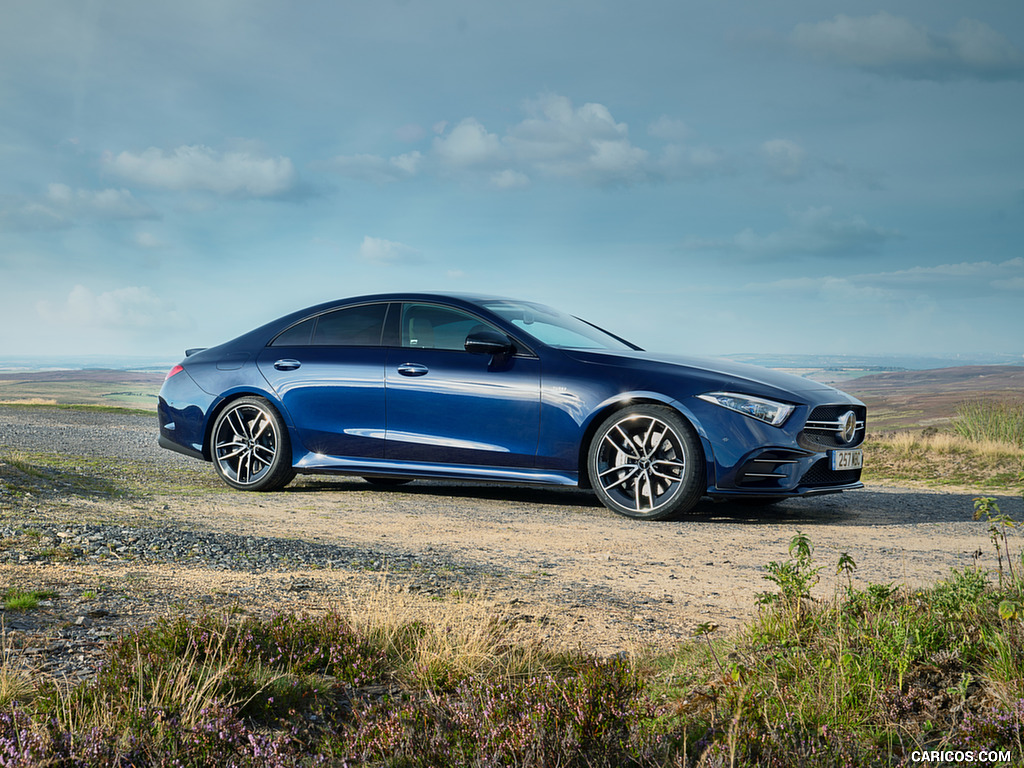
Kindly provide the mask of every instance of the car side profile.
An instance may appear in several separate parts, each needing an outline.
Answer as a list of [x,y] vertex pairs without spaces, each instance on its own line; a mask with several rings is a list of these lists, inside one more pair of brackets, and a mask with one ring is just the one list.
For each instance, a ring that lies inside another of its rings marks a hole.
[[215,347],[190,351],[168,374],[158,398],[159,444],[210,463],[226,484],[242,490],[271,491],[284,487],[297,474],[330,473],[361,476],[375,484],[392,485],[425,478],[589,487],[608,508],[633,518],[666,519],[690,512],[703,496],[759,503],[860,487],[866,412],[863,403],[831,387],[804,378],[726,360],[652,354],[592,324],[540,304],[498,297],[414,293],[373,295],[334,301],[297,311]]

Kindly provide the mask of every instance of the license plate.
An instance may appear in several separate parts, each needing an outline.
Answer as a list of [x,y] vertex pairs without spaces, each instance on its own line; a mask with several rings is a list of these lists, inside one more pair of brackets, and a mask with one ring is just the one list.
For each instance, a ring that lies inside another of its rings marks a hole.
[[859,449],[852,449],[850,450],[836,450],[830,451],[831,469],[835,471],[861,469],[863,466],[863,450]]

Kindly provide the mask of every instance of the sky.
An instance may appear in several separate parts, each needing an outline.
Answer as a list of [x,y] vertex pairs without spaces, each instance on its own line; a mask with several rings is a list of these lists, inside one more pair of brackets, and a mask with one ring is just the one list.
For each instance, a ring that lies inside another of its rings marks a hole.
[[578,0],[309,0],[299,3],[276,0],[0,0],[0,355],[181,355],[185,347],[212,346],[290,311],[331,299],[400,289],[484,293],[544,302],[597,323],[647,348],[687,354],[1024,354],[1024,9],[1018,0],[833,2],[814,0]]

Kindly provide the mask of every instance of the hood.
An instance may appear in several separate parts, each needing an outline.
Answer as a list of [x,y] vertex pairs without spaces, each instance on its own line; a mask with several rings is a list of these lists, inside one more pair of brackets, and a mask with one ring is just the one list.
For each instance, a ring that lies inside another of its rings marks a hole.
[[802,377],[762,367],[721,358],[678,355],[636,351],[564,350],[567,354],[582,362],[636,368],[651,364],[686,369],[695,373],[704,372],[746,381],[792,393],[829,392],[839,392],[834,387]]

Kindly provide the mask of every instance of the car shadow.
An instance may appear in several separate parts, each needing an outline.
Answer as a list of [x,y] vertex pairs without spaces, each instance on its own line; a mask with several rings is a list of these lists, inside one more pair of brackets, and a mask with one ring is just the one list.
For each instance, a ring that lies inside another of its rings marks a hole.
[[[775,524],[877,526],[961,522],[972,522],[975,497],[988,494],[960,491],[943,491],[882,487],[869,487],[843,493],[791,498],[767,506],[705,498],[688,514],[676,520],[658,523],[662,525],[684,525],[695,522],[718,522],[738,524]],[[361,479],[316,477],[310,476],[285,489],[286,493],[371,491],[384,495],[480,499],[535,505],[559,506],[573,509],[585,514],[627,520],[606,509],[592,492],[573,487],[559,488],[435,480],[421,480],[398,486],[375,486]],[[1018,520],[1024,518],[1024,498],[994,493],[1001,511]]]

